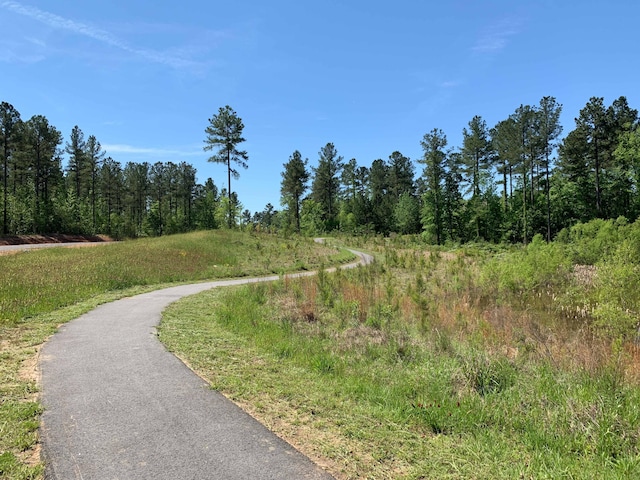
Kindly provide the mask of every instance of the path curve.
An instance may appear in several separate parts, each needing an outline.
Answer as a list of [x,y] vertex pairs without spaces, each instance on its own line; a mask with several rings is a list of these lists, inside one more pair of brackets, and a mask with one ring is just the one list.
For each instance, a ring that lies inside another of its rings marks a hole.
[[[213,390],[162,345],[157,338],[156,329],[165,307],[176,300],[211,288],[277,280],[278,276],[218,281],[172,287],[119,300],[99,307],[62,327],[42,348],[39,364],[42,390],[41,399],[45,408],[40,429],[47,479],[119,479],[124,480],[147,479],[169,480],[184,479],[332,479],[329,475],[226,398]],[[341,268],[371,263],[372,256],[351,250],[359,257],[359,261]],[[303,272],[288,277],[312,276],[316,272]]]

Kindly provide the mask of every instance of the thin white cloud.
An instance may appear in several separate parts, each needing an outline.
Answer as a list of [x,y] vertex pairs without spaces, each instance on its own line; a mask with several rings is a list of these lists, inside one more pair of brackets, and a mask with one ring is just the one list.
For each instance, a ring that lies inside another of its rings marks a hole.
[[44,55],[36,54],[25,54],[20,52],[20,47],[14,44],[0,43],[0,62],[16,64],[32,64],[37,63],[45,59]]
[[440,84],[440,87],[445,88],[454,88],[459,86],[462,85],[462,82],[457,80],[453,80],[449,81],[445,81]]
[[154,148],[140,147],[124,144],[102,144],[102,148],[109,154],[125,154],[145,156],[172,157],[200,156],[204,154],[202,150],[188,149],[176,149]]
[[510,38],[520,32],[520,28],[521,22],[512,18],[506,18],[492,25],[483,31],[472,48],[473,52],[484,53],[494,53],[503,50],[507,45]]
[[47,46],[45,42],[43,40],[32,37],[25,37],[26,40],[32,44],[37,46],[39,47],[46,48]]
[[13,1],[3,1],[0,5],[3,8],[32,19],[54,28],[61,30],[65,30],[75,34],[91,38],[104,44],[138,56],[149,61],[165,65],[174,68],[180,68],[198,66],[197,62],[168,53],[134,47],[108,32],[97,27],[65,18],[49,12]]

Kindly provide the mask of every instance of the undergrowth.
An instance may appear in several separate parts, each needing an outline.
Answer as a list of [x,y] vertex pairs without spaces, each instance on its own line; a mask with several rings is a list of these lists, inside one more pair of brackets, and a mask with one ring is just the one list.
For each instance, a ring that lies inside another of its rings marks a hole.
[[[637,319],[635,265],[628,250],[635,251],[631,233],[638,227],[618,224],[618,247],[608,249],[584,279],[574,260],[587,257],[579,249],[595,248],[583,239],[580,247],[567,248],[561,241],[549,244],[536,237],[525,249],[477,245],[451,250],[429,248],[411,237],[355,239],[353,243],[376,254],[376,262],[370,267],[267,285],[262,284],[197,296],[170,308],[163,322],[161,338],[221,390],[313,457],[325,463],[338,478],[637,478],[640,474],[640,389],[636,375],[639,357],[635,341],[636,320],[625,321],[617,311],[601,317],[602,305],[624,306],[630,319]],[[617,292],[631,292],[624,299]]]

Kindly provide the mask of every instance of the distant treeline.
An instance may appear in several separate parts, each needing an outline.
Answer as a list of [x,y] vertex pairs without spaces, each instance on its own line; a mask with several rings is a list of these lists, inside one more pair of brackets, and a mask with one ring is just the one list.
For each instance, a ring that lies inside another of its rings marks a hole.
[[[266,208],[261,217],[315,234],[336,229],[353,232],[422,234],[430,243],[481,241],[498,242],[528,242],[537,233],[550,240],[564,228],[598,218],[636,220],[640,213],[640,131],[637,110],[630,108],[625,97],[620,97],[607,107],[601,97],[592,97],[575,120],[575,128],[563,139],[559,119],[562,107],[553,97],[544,97],[537,106],[521,105],[508,117],[490,128],[480,116],[475,116],[463,130],[463,142],[459,148],[449,148],[445,133],[437,128],[424,135],[421,144],[424,156],[415,160],[424,168],[416,175],[413,161],[396,151],[387,160],[377,159],[368,167],[359,165],[355,159],[345,162],[337,153],[333,144],[328,144],[320,151],[318,165],[309,172],[299,152],[295,151],[283,171],[282,198],[285,211],[278,215]],[[304,198],[300,192],[306,192],[308,178],[312,180],[309,194]]]
[[[43,115],[36,115],[27,120],[21,119],[19,112],[10,104],[3,101],[0,105],[0,234],[63,233],[93,234],[101,233],[119,237],[128,237],[183,232],[199,228],[215,228],[219,196],[218,190],[210,178],[204,185],[196,184],[196,168],[185,162],[129,163],[125,165],[107,156],[96,137],[92,135],[87,138],[79,127],[74,127],[67,142],[63,144],[63,136]],[[63,167],[63,154],[68,159]]]
[[75,127],[64,145],[62,134],[41,115],[23,121],[15,108],[6,102],[0,103],[0,232],[6,234],[49,233],[103,233],[118,237],[156,235],[222,227],[258,228],[316,234],[329,232],[422,234],[429,243],[478,241],[528,242],[537,233],[550,240],[565,227],[597,218],[636,220],[640,214],[640,130],[638,114],[622,96],[606,107],[603,98],[593,96],[575,119],[575,128],[563,138],[559,118],[563,107],[552,97],[543,97],[538,106],[523,105],[490,129],[480,115],[474,117],[463,130],[462,146],[451,148],[443,131],[435,127],[420,140],[424,155],[414,160],[423,167],[418,173],[414,161],[395,150],[387,159],[376,159],[368,166],[359,165],[356,159],[345,161],[331,142],[321,148],[316,167],[310,167],[298,150],[283,164],[280,212],[270,203],[260,213],[244,210],[236,194],[221,193],[210,178],[202,185],[196,183],[196,171],[190,163],[128,163],[124,166],[104,153],[98,140]]

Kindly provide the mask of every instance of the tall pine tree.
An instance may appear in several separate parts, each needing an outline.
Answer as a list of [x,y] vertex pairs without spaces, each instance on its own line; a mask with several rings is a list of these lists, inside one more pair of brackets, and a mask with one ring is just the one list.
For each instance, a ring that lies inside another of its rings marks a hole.
[[2,157],[2,174],[3,196],[3,225],[2,230],[4,235],[9,234],[8,204],[9,182],[9,163],[13,154],[17,147],[18,139],[18,135],[21,121],[19,112],[10,104],[3,101],[0,105],[0,154]]
[[239,150],[237,146],[246,140],[242,136],[244,125],[241,119],[233,109],[229,105],[219,108],[218,114],[209,119],[209,124],[205,130],[206,136],[204,150],[216,152],[207,160],[214,163],[221,163],[226,166],[228,175],[228,187],[227,191],[228,203],[228,225],[230,229],[233,223],[231,177],[235,179],[239,179],[239,173],[235,166],[236,165],[245,169],[248,168],[247,161],[249,157],[246,151]]
[[421,145],[424,153],[422,159],[418,161],[424,165],[424,170],[423,174],[426,190],[424,194],[424,203],[422,217],[423,228],[430,234],[437,244],[442,244],[444,239],[444,190],[446,151],[447,141],[446,136],[441,129],[434,128],[432,131],[424,135]]
[[321,206],[323,214],[323,221],[327,230],[332,230],[337,226],[338,200],[338,196],[340,188],[340,173],[343,167],[343,157],[338,155],[337,151],[333,143],[328,143],[319,151],[319,159],[317,168],[312,167],[314,174],[311,190],[311,198]]
[[281,193],[281,203],[287,206],[289,212],[293,215],[295,228],[298,233],[300,232],[300,207],[302,196],[307,188],[307,183],[309,179],[309,172],[307,169],[307,159],[303,160],[300,152],[296,150],[284,165],[284,171],[282,172]]

